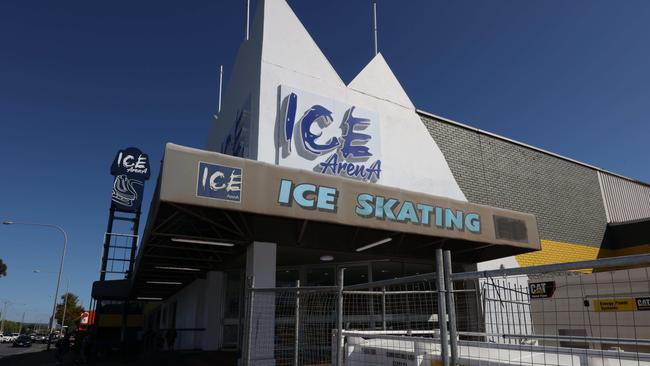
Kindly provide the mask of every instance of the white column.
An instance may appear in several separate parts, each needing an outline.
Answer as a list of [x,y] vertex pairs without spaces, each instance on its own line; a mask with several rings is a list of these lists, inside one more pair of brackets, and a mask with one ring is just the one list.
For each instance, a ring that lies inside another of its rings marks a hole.
[[222,346],[222,328],[223,310],[225,298],[225,294],[224,283],[225,277],[223,272],[210,271],[206,275],[206,280],[207,284],[206,289],[205,310],[203,325],[206,329],[204,332],[202,349],[208,351],[219,350]]
[[[251,332],[250,336],[251,344],[251,364],[256,365],[275,365],[274,355],[275,321],[275,297],[274,293],[268,292],[255,292],[253,299],[253,311]],[[253,242],[247,249],[246,272],[246,277],[254,277],[254,288],[264,288],[275,287],[276,265],[276,244],[263,242]],[[248,328],[243,330],[248,333]]]

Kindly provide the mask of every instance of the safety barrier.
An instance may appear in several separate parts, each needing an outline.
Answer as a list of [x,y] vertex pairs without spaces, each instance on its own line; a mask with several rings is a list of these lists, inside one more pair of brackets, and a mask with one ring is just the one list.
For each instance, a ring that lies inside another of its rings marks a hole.
[[492,365],[503,364],[592,366],[597,365],[650,365],[650,255],[630,256],[532,267],[458,273],[452,273],[450,253],[437,250],[436,272],[344,287],[345,269],[338,272],[338,286],[301,287],[255,288],[253,279],[249,279],[247,295],[242,358],[245,365],[417,365]]

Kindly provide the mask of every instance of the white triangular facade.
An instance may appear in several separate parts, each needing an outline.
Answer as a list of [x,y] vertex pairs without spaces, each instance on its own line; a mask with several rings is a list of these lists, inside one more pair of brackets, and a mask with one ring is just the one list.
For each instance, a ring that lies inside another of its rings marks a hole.
[[225,95],[222,111],[214,123],[209,139],[208,149],[271,163],[346,177],[454,199],[467,201],[454,178],[442,153],[418,116],[411,101],[381,55],[377,55],[350,84],[346,86],[288,5],[285,0],[261,0],[256,14],[250,39],[243,44],[238,53],[235,68]]

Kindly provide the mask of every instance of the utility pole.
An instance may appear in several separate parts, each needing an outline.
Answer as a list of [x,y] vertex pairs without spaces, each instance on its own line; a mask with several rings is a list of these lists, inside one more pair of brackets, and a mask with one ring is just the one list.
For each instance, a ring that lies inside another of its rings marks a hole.
[[61,328],[62,333],[64,332],[65,322],[66,313],[67,307],[67,303],[69,295],[69,290],[68,292],[69,286],[69,277],[67,280],[66,288],[66,292],[64,295],[64,305],[62,317]]
[[7,305],[9,302],[10,301],[7,300],[3,301],[4,305],[2,313],[2,319],[0,325],[0,333],[4,334],[4,325],[6,316],[7,306]]
[[50,319],[50,329],[48,338],[47,349],[48,351],[51,347],[51,338],[53,327],[53,323],[55,316],[56,306],[59,290],[61,279],[62,272],[63,272],[65,256],[66,256],[67,246],[68,239],[66,231],[61,227],[57,225],[26,222],[5,221],[1,224],[8,225],[15,225],[13,224],[23,225],[43,227],[53,228],[61,232],[63,236],[63,247],[59,267],[53,306],[52,311],[52,315]]
[[22,334],[22,330],[24,322],[25,316],[25,311],[23,311],[23,312],[20,325],[19,328],[19,332],[17,333]]

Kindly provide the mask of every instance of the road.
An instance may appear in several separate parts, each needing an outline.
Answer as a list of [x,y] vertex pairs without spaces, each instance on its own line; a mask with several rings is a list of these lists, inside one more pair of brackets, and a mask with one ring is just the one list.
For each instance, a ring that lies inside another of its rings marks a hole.
[[4,344],[0,344],[0,366],[19,365],[32,366],[47,366],[56,364],[53,352],[44,352],[47,346],[43,344],[36,344],[31,347],[23,348],[14,348],[11,343],[6,343]]

